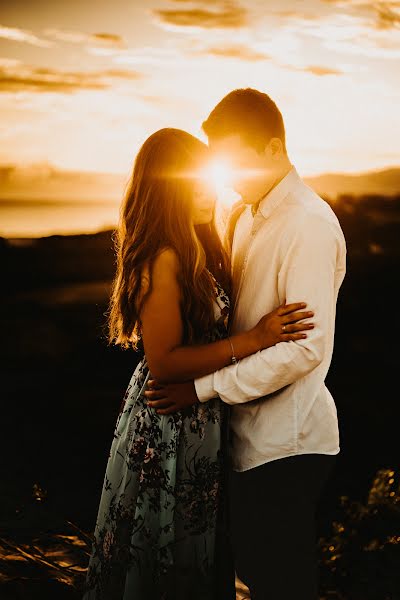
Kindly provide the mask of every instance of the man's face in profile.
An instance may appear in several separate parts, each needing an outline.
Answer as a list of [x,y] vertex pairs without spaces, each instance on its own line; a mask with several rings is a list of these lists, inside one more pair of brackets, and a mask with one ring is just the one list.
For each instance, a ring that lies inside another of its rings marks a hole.
[[264,151],[259,152],[254,148],[246,143],[237,135],[233,135],[214,141],[209,139],[209,147],[216,161],[226,163],[231,174],[232,180],[229,184],[242,198],[245,203],[251,204],[258,201],[261,195],[263,195],[268,186],[273,184],[275,177],[275,168],[276,163],[274,159],[271,144],[268,143]]

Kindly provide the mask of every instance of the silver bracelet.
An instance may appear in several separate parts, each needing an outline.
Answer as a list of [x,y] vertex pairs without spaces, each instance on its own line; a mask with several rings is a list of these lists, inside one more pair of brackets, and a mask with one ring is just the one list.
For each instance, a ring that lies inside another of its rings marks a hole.
[[231,340],[229,336],[227,338],[229,342],[231,347],[232,355],[231,360],[232,364],[236,364],[238,362],[236,357],[235,354],[233,345]]

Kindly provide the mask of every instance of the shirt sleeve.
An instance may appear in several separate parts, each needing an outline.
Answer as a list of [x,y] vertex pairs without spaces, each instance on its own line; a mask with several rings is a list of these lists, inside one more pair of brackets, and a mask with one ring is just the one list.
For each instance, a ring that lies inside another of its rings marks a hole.
[[296,222],[296,228],[285,232],[285,241],[282,245],[283,259],[278,275],[278,295],[288,303],[304,301],[308,304],[306,310],[314,310],[314,316],[311,320],[315,325],[315,329],[307,331],[307,339],[282,343],[258,352],[212,374],[196,379],[194,383],[198,398],[202,403],[218,395],[225,403],[232,404],[245,403],[274,392],[290,384],[309,373],[319,365],[327,354],[332,352],[337,291],[336,278],[340,269],[345,270],[339,258],[344,255],[344,239],[339,224],[318,215],[308,216]]

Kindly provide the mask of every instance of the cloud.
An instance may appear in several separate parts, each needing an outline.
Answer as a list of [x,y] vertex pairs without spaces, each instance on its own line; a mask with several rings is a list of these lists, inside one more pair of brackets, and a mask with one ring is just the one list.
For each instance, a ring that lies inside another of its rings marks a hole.
[[22,63],[21,62],[19,59],[13,59],[4,57],[0,57],[0,68],[2,67],[6,68],[15,67]]
[[122,37],[118,35],[114,34],[106,33],[96,33],[91,36],[94,40],[99,41],[108,45],[115,45],[119,46],[124,43],[124,41]]
[[324,3],[334,5],[358,15],[363,16],[370,16],[370,26],[379,30],[395,29],[400,28],[400,0],[376,0],[372,1],[360,0],[323,0]]
[[[292,10],[274,10],[272,14],[277,17],[280,17],[284,19],[295,19],[304,18],[308,20],[318,20],[320,14],[309,12],[308,13]],[[327,1],[329,0],[322,0]]]
[[312,65],[303,67],[299,67],[291,66],[287,65],[287,68],[298,71],[310,73],[317,76],[341,75],[345,72],[337,69],[321,66]]
[[[238,4],[233,0],[216,0],[213,2],[206,0],[201,0],[196,2],[192,2],[193,7],[184,9],[174,7],[167,9],[156,9],[152,11],[153,13],[161,23],[182,28],[188,27],[205,29],[222,28],[220,29],[239,28],[244,27],[247,23],[247,10]],[[175,2],[182,3],[187,0],[175,0]]]
[[268,60],[271,59],[269,55],[258,51],[250,47],[243,44],[235,44],[231,45],[221,46],[207,48],[195,53],[198,54],[212,55],[220,57],[231,58],[238,60],[253,62]]
[[140,48],[121,50],[120,51],[109,49],[95,49],[91,48],[89,52],[94,55],[99,56],[108,56],[115,64],[140,66],[146,68],[147,65],[154,67],[180,67],[187,58],[186,54],[180,52],[177,48],[144,46]]
[[[81,45],[84,50],[90,55],[107,59],[111,63],[124,65],[142,65],[163,66],[166,64],[170,65],[179,60],[180,65],[182,60],[182,55],[175,49],[163,47],[152,47],[148,46],[132,47],[128,46],[123,37],[110,33],[99,33],[89,34],[84,32],[55,29],[46,29],[46,35],[55,39],[69,43]],[[186,1],[184,0],[174,0],[177,1]]]
[[100,77],[101,76],[115,78],[131,80],[137,80],[143,78],[143,74],[139,72],[135,71],[119,69],[109,69],[99,72]]
[[377,16],[376,25],[378,29],[385,30],[395,28],[400,28],[400,3],[392,3],[398,6],[393,6],[388,2],[386,3],[377,3],[375,7],[374,6]]
[[[316,39],[327,49],[343,54],[368,57],[379,59],[397,59],[400,55],[400,39],[397,31],[392,27],[383,31],[377,27],[376,19],[372,17],[368,4],[368,15],[365,11],[366,4],[353,0],[349,0],[346,8],[357,7],[357,12],[342,11],[339,13],[321,14],[318,20],[301,17],[292,19],[282,26],[282,30],[295,39],[300,39],[306,37]],[[331,4],[341,5],[342,0],[329,0]],[[328,0],[322,0],[326,3]]]
[[54,45],[53,43],[47,40],[42,39],[38,37],[30,31],[19,28],[9,27],[0,25],[0,38],[6,39],[12,41],[31,44],[32,45],[42,47],[50,47]]
[[[299,40],[299,47],[313,38],[325,48],[336,53],[384,60],[398,59],[400,55],[400,0],[314,0],[320,3],[319,9],[312,12],[302,9],[311,7],[311,3],[299,6],[299,10],[281,9],[272,11],[271,15],[275,20],[275,28],[278,33],[273,36],[286,34],[295,40]],[[265,47],[266,51],[275,56],[274,48]],[[285,63],[285,58],[281,57]]]
[[120,69],[110,69],[101,71],[83,72],[68,72],[45,68],[41,68],[26,66],[8,65],[0,61],[0,92],[14,92],[27,91],[35,93],[47,92],[60,93],[65,94],[83,90],[103,90],[112,87],[114,79],[136,80],[142,77],[141,73],[135,71]]
[[68,93],[84,89],[104,89],[106,85],[93,82],[85,82],[75,79],[68,81],[64,79],[50,79],[46,77],[35,76],[29,77],[11,75],[0,69],[0,92],[19,92],[23,91],[38,92],[47,92]]
[[120,36],[116,34],[103,32],[101,33],[90,33],[73,30],[67,30],[52,28],[44,31],[45,35],[53,39],[74,44],[79,44],[96,47],[97,48],[125,48],[126,46],[124,39]]

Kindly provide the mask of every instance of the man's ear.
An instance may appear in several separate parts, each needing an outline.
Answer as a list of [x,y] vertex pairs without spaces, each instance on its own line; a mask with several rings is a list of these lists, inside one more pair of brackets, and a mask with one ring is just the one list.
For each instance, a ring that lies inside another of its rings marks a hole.
[[279,138],[273,137],[270,141],[269,145],[270,145],[271,154],[272,158],[276,159],[281,157],[283,153],[283,147],[282,140]]

